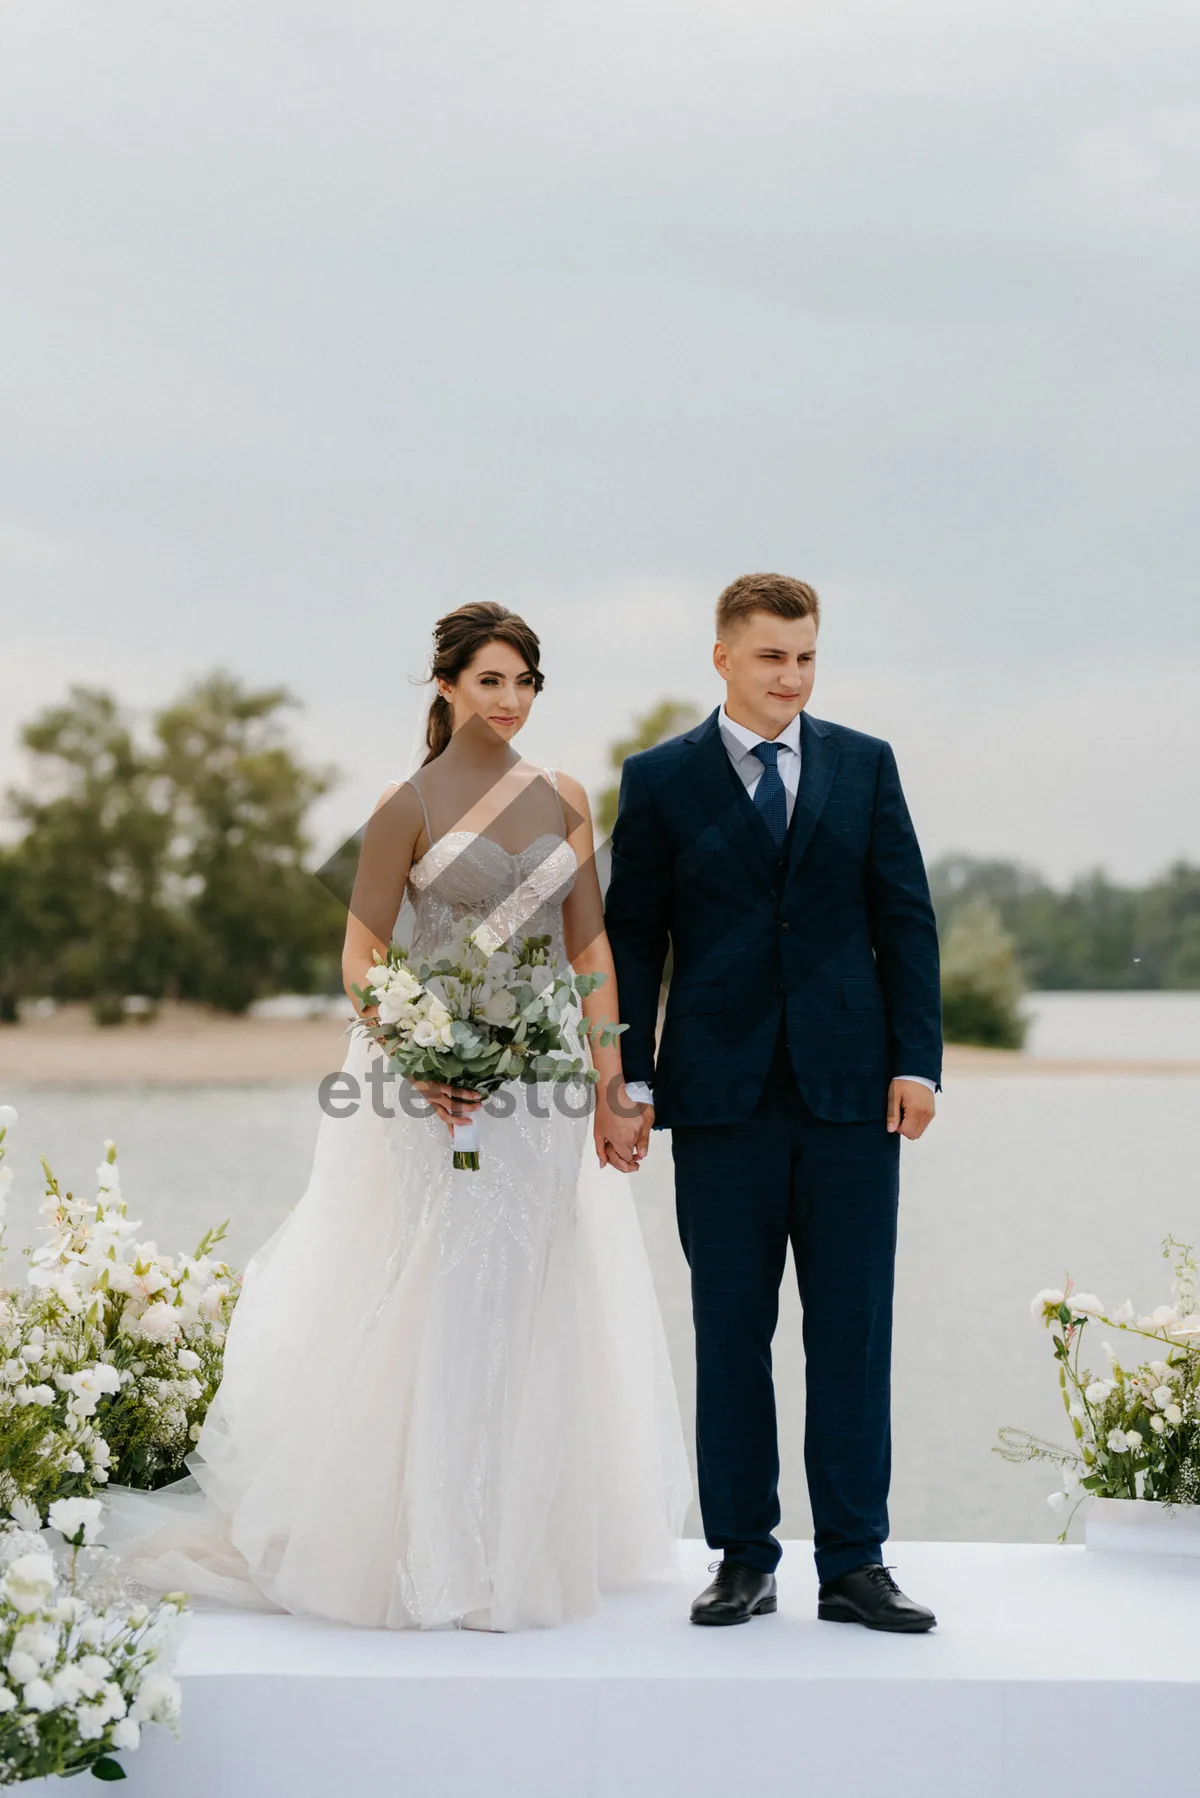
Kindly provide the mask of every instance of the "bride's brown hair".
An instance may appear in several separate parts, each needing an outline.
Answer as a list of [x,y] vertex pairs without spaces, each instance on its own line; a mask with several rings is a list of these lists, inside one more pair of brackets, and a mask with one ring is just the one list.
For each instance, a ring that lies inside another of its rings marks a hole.
[[[494,641],[504,642],[520,653],[533,677],[535,694],[541,691],[545,681],[540,669],[540,644],[538,636],[520,616],[496,602],[480,601],[465,605],[439,619],[434,628],[434,645],[429,678],[456,681],[480,649]],[[428,753],[422,766],[427,765],[447,748],[453,732],[453,707],[440,693],[435,695],[429,714],[427,734]]]

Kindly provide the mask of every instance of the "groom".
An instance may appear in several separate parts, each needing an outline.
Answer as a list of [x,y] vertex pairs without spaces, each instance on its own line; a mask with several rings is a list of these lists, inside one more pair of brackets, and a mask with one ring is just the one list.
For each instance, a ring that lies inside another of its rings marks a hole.
[[[771,1352],[788,1241],[792,1244],[803,1309],[807,1401],[805,1463],[814,1523],[819,1618],[908,1633],[931,1628],[935,1615],[905,1596],[882,1563],[890,1472],[890,1357],[900,1138],[919,1138],[932,1117],[942,1068],[938,944],[925,870],[888,743],[806,714],[815,668],[820,602],[808,584],[773,573],[738,578],[718,599],[714,665],[726,684],[726,701],[695,729],[624,761],[605,913],[624,1021],[623,1068],[629,1096],[643,1106],[638,1154],[645,1154],[651,1125],[671,1128],[679,1231],[690,1268],[697,1361],[697,1451],[701,1510],[708,1544],[724,1553],[715,1579],[691,1607],[694,1624],[736,1624],[775,1609],[779,1466]],[[657,1061],[655,1043],[660,986],[669,947],[674,958]]]

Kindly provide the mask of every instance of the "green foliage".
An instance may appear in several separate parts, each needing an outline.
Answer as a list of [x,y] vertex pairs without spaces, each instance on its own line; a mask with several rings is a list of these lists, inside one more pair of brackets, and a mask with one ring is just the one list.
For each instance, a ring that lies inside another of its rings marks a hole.
[[1180,861],[1142,888],[1119,885],[1098,870],[1079,878],[1063,891],[1054,890],[1037,872],[1015,862],[950,856],[930,867],[930,883],[943,941],[960,910],[975,898],[987,898],[1014,940],[1021,974],[1028,987],[1043,990],[1200,990],[1200,869]]
[[224,670],[215,670],[153,715],[145,743],[111,695],[79,685],[20,730],[36,772],[30,787],[8,789],[7,810],[23,829],[18,841],[0,850],[0,1019],[14,1016],[19,997],[36,993],[90,1001],[97,1022],[120,1023],[127,994],[188,998],[239,1012],[260,996],[327,985],[339,967],[345,909],[304,865],[310,846],[303,824],[311,805],[333,785],[335,770],[305,768],[284,739],[278,714],[294,702],[284,688],[249,690]]
[[[652,747],[688,729],[699,720],[700,713],[692,702],[664,699],[635,719],[631,735],[612,744],[609,750],[609,765],[618,776],[625,759],[636,752]],[[616,818],[620,779],[602,791],[597,801],[594,814],[598,841],[610,835]]]
[[942,998],[944,1031],[948,1041],[1000,1048],[1021,1048],[1027,1027],[1020,1008],[1022,986],[1013,943],[994,906],[983,896],[974,896],[957,910],[942,948]]

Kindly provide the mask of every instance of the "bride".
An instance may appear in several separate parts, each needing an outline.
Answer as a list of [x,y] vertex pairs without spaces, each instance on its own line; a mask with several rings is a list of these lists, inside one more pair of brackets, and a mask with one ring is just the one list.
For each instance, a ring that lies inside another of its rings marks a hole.
[[[571,1019],[571,1051],[593,1060],[597,1086],[508,1085],[492,1101],[444,1084],[401,1085],[366,1030],[353,1029],[340,1079],[328,1083],[308,1188],[281,1227],[249,1264],[226,1346],[224,1378],[190,1458],[188,1491],[123,1497],[142,1527],[124,1549],[128,1572],[144,1584],[382,1628],[457,1626],[501,1630],[560,1623],[593,1612],[602,1592],[670,1575],[690,1484],[664,1333],[627,1178],[637,1167],[633,1120],[623,1115],[619,1048],[599,1046],[599,1027],[619,1016],[585,792],[576,780],[524,761],[511,746],[543,684],[536,634],[499,604],[476,602],[447,615],[436,626],[424,760],[408,779],[387,787],[365,829],[343,952],[344,986],[352,998],[409,902],[414,958],[443,946],[460,916],[484,917],[504,939],[547,934],[557,958],[606,976]],[[479,1115],[483,1143],[478,1172],[453,1169],[452,1118]],[[147,1515],[183,1512],[147,1538]]]

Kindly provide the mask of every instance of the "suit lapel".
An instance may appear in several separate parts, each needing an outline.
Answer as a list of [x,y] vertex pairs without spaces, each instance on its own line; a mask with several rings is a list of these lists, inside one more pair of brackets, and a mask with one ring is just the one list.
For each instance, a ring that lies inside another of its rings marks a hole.
[[840,753],[838,746],[823,723],[802,712],[800,745],[801,757],[800,777],[787,852],[787,877],[791,876],[808,846],[829,795]]
[[768,829],[749,796],[743,783],[731,765],[717,721],[719,713],[718,707],[687,739],[694,744],[693,752],[686,765],[688,778],[700,799],[706,814],[716,821],[738,854],[752,857],[765,877],[771,877],[779,853]]

